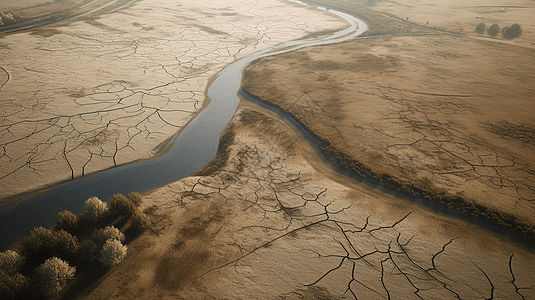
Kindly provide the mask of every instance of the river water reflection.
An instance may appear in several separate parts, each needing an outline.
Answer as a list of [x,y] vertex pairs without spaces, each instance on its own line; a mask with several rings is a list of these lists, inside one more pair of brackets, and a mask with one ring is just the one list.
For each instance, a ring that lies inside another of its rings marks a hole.
[[[208,89],[207,94],[211,101],[209,105],[197,115],[179,135],[174,139],[172,148],[165,154],[155,158],[114,168],[86,177],[65,183],[31,198],[3,207],[0,213],[0,248],[3,249],[38,226],[53,226],[58,211],[67,210],[77,212],[81,210],[86,199],[93,196],[106,200],[114,193],[126,194],[132,191],[143,192],[183,178],[193,173],[209,162],[216,154],[220,135],[234,114],[239,102],[238,92],[241,86],[242,70],[251,62],[259,58],[285,53],[306,47],[339,43],[356,37],[367,30],[366,24],[361,20],[353,16],[337,11],[319,7],[346,20],[350,26],[329,36],[305,40],[292,41],[267,49],[255,53],[234,62],[221,71]],[[308,5],[297,1],[292,2]]]

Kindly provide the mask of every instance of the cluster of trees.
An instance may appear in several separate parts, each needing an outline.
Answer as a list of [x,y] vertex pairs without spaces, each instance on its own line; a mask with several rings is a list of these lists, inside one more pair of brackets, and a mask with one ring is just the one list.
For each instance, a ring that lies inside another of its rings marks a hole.
[[115,221],[119,218],[129,220],[131,227],[138,231],[143,231],[151,226],[150,218],[138,209],[142,199],[138,193],[132,192],[126,197],[121,194],[112,195],[109,204],[95,197],[89,198],[85,203],[83,210],[78,215],[68,211],[58,212],[56,225],[51,229],[40,227],[34,228],[29,235],[23,238],[15,251],[9,250],[0,253],[0,299],[42,299],[57,295],[75,275],[77,267],[85,268],[97,262],[108,269],[120,263],[127,255],[127,246],[123,244],[126,236],[117,228],[106,224],[106,218]]
[[[511,39],[519,37],[523,30],[520,24],[515,23],[515,24],[501,28],[501,34],[504,39]],[[496,37],[500,32],[500,26],[497,24],[493,24],[487,28],[485,23],[483,22],[477,25],[475,29],[475,33],[482,34],[486,31],[488,35],[492,37]]]

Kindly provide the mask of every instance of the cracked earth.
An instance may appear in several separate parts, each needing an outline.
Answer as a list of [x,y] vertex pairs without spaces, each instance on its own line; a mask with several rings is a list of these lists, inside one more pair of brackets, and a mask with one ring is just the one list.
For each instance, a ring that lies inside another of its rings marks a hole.
[[402,202],[361,186],[348,187],[329,180],[315,170],[304,158],[301,146],[308,144],[275,116],[251,104],[243,104],[223,138],[222,150],[227,150],[228,156],[219,156],[211,167],[200,171],[199,176],[189,177],[146,194],[142,205],[154,221],[153,231],[146,233],[129,245],[129,257],[110,272],[106,279],[80,293],[79,299],[103,298],[160,297],[167,299],[480,299],[529,299],[535,297],[533,270],[535,260],[533,254],[460,220],[440,216],[412,204]]
[[344,22],[328,14],[296,4],[278,1],[189,1],[179,2],[166,0],[157,2],[141,1],[126,9],[92,19],[74,22],[68,26],[6,36],[0,40],[1,63],[0,78],[0,199],[5,199],[62,181],[77,178],[115,166],[151,157],[160,153],[175,135],[205,104],[205,89],[210,78],[230,62],[258,50],[319,31],[332,30],[345,26]]
[[[152,218],[152,228],[130,243],[127,259],[98,279],[82,273],[61,296],[65,299],[372,299],[535,299],[534,281],[535,257],[532,251],[467,222],[439,214],[338,176],[336,183],[324,175],[331,169],[319,159],[313,147],[277,115],[244,101],[225,132],[217,157],[197,174],[145,194],[141,207]],[[0,161],[1,198],[157,154],[203,105],[205,87],[210,77],[225,65],[239,57],[281,41],[344,25],[340,23],[319,23],[336,20],[293,5],[278,6],[281,2],[238,1],[233,4],[196,1],[179,5],[170,1],[157,5],[142,2],[121,12],[45,32],[12,35],[0,40],[0,50],[12,58],[0,68],[0,93],[3,111],[1,134],[4,151]],[[524,174],[533,174],[531,162],[533,128],[530,108],[521,112],[492,102],[475,105],[471,96],[475,89],[492,92],[496,89],[474,83],[446,93],[437,87],[445,75],[416,68],[400,79],[439,76],[411,90],[395,81],[373,85],[374,79],[365,78],[377,68],[385,78],[403,63],[402,56],[416,66],[413,54],[427,44],[401,38],[395,42],[408,48],[405,54],[392,54],[389,44],[369,39],[365,50],[353,45],[350,58],[343,47],[321,54],[317,47],[306,55],[291,52],[289,62],[278,56],[286,73],[265,71],[265,75],[286,74],[300,61],[320,71],[306,74],[324,91],[290,94],[294,110],[324,121],[317,130],[334,132],[333,142],[339,139],[369,162],[382,161],[386,169],[398,171],[397,176],[426,183],[429,178],[449,191],[461,190],[478,194],[472,187],[498,191],[504,206],[531,217],[530,194],[535,192]],[[443,59],[441,67],[463,57],[453,46],[460,43],[443,43],[440,50],[425,54]],[[522,97],[512,98],[510,92],[532,94],[528,79],[498,95],[529,105]],[[363,87],[358,92],[368,103],[359,101],[351,108],[342,94],[351,92],[352,85]],[[521,188],[510,188],[507,182],[494,185],[489,167]],[[511,66],[501,69],[502,75],[530,75],[530,70]],[[485,133],[486,143],[462,130],[475,127]],[[349,114],[360,118],[343,128],[338,122]],[[358,81],[341,78],[345,71],[360,73]],[[440,158],[445,175],[436,170],[431,154]],[[335,61],[335,57],[360,64],[356,69]],[[519,116],[515,119],[499,118],[511,110]],[[304,77],[285,78],[284,85]],[[512,81],[500,82],[497,87],[504,88]],[[329,105],[319,104],[318,99],[329,101]],[[379,117],[366,109],[377,109]]]
[[408,37],[370,38],[333,46],[301,50],[275,58],[267,58],[253,63],[247,70],[244,87],[254,95],[277,105],[294,115],[319,136],[330,141],[340,150],[371,168],[377,174],[388,173],[404,184],[414,184],[424,189],[430,189],[464,197],[470,201],[513,215],[528,224],[535,225],[535,156],[533,140],[535,130],[533,96],[533,68],[524,64],[535,57],[531,49],[458,37],[442,36]]

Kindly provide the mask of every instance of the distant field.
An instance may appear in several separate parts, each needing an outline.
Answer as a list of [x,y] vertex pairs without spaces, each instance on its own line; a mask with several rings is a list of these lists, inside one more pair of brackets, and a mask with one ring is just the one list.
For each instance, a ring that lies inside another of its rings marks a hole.
[[428,27],[437,27],[459,32],[473,37],[477,36],[482,38],[491,39],[486,33],[482,34],[478,34],[473,31],[479,23],[484,22],[487,27],[496,23],[502,28],[517,23],[521,25],[524,29],[521,38],[505,41],[498,36],[498,40],[512,44],[530,47],[535,47],[535,25],[532,18],[535,14],[535,2],[527,0],[517,0],[513,1],[493,0],[488,1],[474,0],[465,1],[461,0],[446,1],[434,0],[404,0],[380,1],[366,1],[369,2],[375,2],[373,9],[378,11],[387,12],[420,25],[427,24]]
[[5,12],[18,10],[24,8],[43,4],[53,2],[49,0],[3,0],[0,4],[0,11],[1,11]]

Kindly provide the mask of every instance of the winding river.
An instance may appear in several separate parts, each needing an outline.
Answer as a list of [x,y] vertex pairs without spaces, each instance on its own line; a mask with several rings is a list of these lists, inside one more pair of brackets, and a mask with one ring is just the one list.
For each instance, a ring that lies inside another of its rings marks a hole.
[[[345,13],[320,7],[316,7],[343,18],[350,24],[350,26],[329,36],[305,40],[292,41],[267,49],[255,53],[234,62],[221,71],[207,90],[207,96],[212,100],[187,126],[173,141],[173,147],[165,154],[156,158],[110,169],[102,172],[65,183],[29,199],[22,200],[4,207],[0,210],[0,250],[4,248],[22,236],[26,235],[36,226],[53,226],[58,211],[67,210],[77,212],[81,210],[87,198],[94,196],[105,199],[115,193],[127,194],[131,191],[143,192],[186,177],[202,167],[215,157],[221,133],[233,116],[240,100],[237,93],[240,89],[243,69],[251,62],[259,58],[285,53],[306,47],[338,43],[355,38],[367,30],[367,26],[362,20]],[[303,5],[307,4],[292,0]]]

